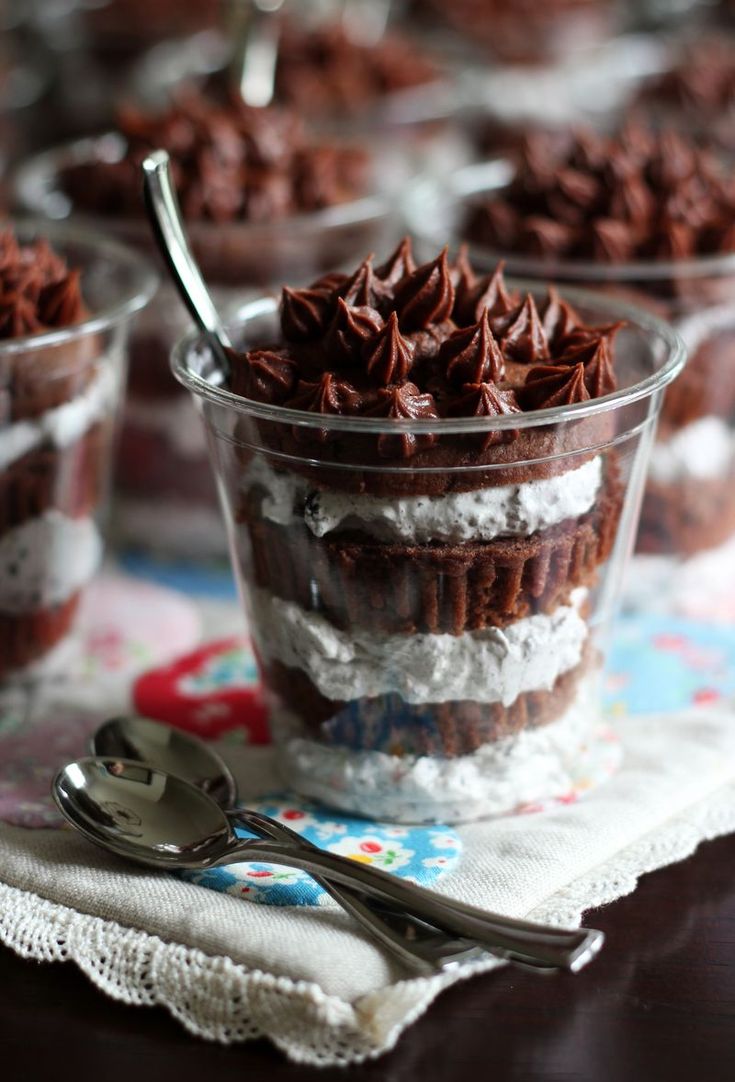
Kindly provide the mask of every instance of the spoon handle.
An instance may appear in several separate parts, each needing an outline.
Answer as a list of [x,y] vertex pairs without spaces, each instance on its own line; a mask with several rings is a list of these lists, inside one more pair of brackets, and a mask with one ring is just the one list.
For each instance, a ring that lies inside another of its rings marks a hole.
[[177,197],[172,181],[169,154],[164,150],[156,150],[143,161],[143,190],[145,203],[154,237],[184,304],[194,320],[203,332],[225,376],[229,374],[229,364],[224,347],[230,347],[230,341],[187,241]]
[[410,914],[426,921],[450,934],[471,938],[493,953],[510,960],[537,967],[579,970],[598,952],[604,941],[603,933],[592,929],[565,930],[548,927],[487,912],[448,898],[332,853],[268,841],[255,841],[233,845],[224,856],[213,862],[218,865],[256,859],[301,869],[311,874],[315,872],[344,886],[355,888],[398,904]]
[[284,0],[240,0],[235,6],[233,24],[230,29],[234,43],[230,71],[232,83],[246,105],[262,108],[271,104],[274,97],[280,35],[280,25],[277,16]]
[[[432,973],[484,957],[487,953],[479,944],[450,935],[408,914],[402,908],[375,896],[333,882],[317,874],[312,877],[330,896],[333,900],[406,965],[419,972]],[[250,809],[236,809],[226,813],[231,824],[240,825],[261,837],[288,844],[294,843],[309,850],[319,851],[317,847],[286,825]]]

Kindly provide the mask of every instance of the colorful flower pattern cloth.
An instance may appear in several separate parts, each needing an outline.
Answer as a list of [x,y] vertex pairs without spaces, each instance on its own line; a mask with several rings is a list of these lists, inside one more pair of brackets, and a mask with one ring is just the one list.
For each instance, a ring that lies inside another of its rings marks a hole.
[[[25,827],[59,826],[60,820],[49,795],[50,781],[61,764],[84,753],[95,725],[123,707],[193,731],[203,737],[249,744],[269,741],[254,659],[247,638],[227,636],[202,644],[195,597],[213,596],[226,605],[232,590],[224,572],[193,571],[193,580],[182,564],[174,573],[135,565],[150,581],[113,574],[103,575],[90,592],[81,654],[72,678],[45,690],[21,706],[0,703],[0,819]],[[606,697],[609,716],[678,710],[690,704],[716,703],[735,698],[735,628],[729,625],[662,615],[632,615],[619,620],[609,658]],[[427,885],[455,865],[461,849],[457,833],[446,827],[402,827],[368,822],[321,810],[300,798],[279,795],[259,804],[260,809],[284,821],[312,842]],[[322,905],[328,897],[306,874],[256,862],[189,876],[194,882],[262,904]],[[573,803],[614,768],[621,753],[612,730],[581,763],[578,776],[570,792],[553,803]],[[540,812],[549,805],[530,804],[517,809],[522,813]]]
[[[276,794],[252,805],[258,810],[282,822],[307,840],[326,850],[395,874],[399,877],[424,886],[431,886],[438,878],[456,865],[461,853],[461,843],[456,831],[446,826],[420,827],[400,826],[353,818],[325,810],[306,800],[286,794]],[[191,882],[257,903],[276,905],[322,905],[329,902],[329,895],[305,872],[259,862],[246,862],[199,872],[181,872],[181,876]],[[241,837],[253,837],[248,831],[238,828]]]

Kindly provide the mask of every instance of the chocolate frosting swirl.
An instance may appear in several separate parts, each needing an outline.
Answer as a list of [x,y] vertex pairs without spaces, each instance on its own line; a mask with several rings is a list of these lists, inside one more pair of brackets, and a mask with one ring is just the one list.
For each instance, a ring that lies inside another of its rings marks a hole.
[[316,340],[322,336],[332,307],[331,298],[329,290],[316,287],[294,291],[285,286],[282,291],[281,308],[281,324],[284,336],[290,342],[306,342]]
[[394,287],[405,278],[415,272],[416,268],[410,237],[404,237],[386,262],[379,267],[375,269],[375,276],[387,287]]
[[591,398],[597,398],[613,392],[617,389],[617,378],[615,373],[610,343],[617,328],[614,327],[607,332],[587,339],[582,338],[577,341],[571,340],[571,344],[560,359],[560,364],[576,365],[581,363],[584,368],[585,384]]
[[365,344],[373,338],[383,324],[382,316],[376,310],[367,306],[350,307],[343,297],[337,299],[337,310],[327,332],[325,344],[329,356],[333,363],[339,366],[348,366],[358,359]]
[[271,404],[282,404],[290,395],[296,382],[298,367],[295,361],[283,351],[265,349],[249,351],[242,359],[234,350],[227,349],[232,369],[231,388],[233,392],[247,398]]
[[591,396],[585,384],[585,368],[582,362],[571,366],[563,365],[544,365],[531,369],[522,390],[522,400],[526,408],[541,409],[568,405],[589,400]]
[[[492,417],[522,412],[513,390],[503,391],[494,382],[485,381],[478,383],[467,383],[463,386],[461,395],[452,401],[448,411],[450,416],[465,417]],[[490,431],[478,435],[477,442],[480,450],[484,451],[498,443],[510,442],[518,436],[518,429],[509,429],[502,431]]]
[[550,358],[548,340],[535,302],[531,294],[527,294],[523,301],[509,316],[503,323],[501,345],[506,356],[516,361],[527,364],[537,364]]
[[382,282],[375,272],[372,265],[372,257],[367,257],[357,270],[344,284],[340,290],[340,295],[348,306],[369,307],[378,311],[389,293],[388,284]]
[[409,276],[396,293],[395,302],[402,330],[408,331],[421,329],[432,323],[439,323],[450,318],[455,300],[455,294],[450,275],[446,247],[435,260],[420,267]]
[[84,319],[88,311],[82,299],[79,270],[70,270],[63,259],[55,253],[43,239],[28,245],[20,245],[10,229],[0,230],[0,339],[9,339],[72,325]]
[[505,365],[503,355],[490,327],[488,308],[485,308],[479,321],[467,328],[458,330],[442,344],[439,353],[439,360],[446,365],[446,376],[451,383],[458,386],[464,384],[480,384],[490,380],[498,382],[505,376]]
[[581,319],[571,306],[559,294],[557,289],[553,286],[548,286],[547,296],[541,312],[542,327],[550,345],[556,346],[574,332],[575,328],[581,323]]
[[353,412],[352,405],[358,395],[353,386],[333,372],[326,371],[314,382],[299,380],[296,387],[296,393],[284,405],[299,410],[327,414],[341,414]]
[[386,387],[392,384],[400,384],[405,381],[412,366],[415,349],[414,345],[401,335],[396,313],[393,311],[384,325],[378,332],[373,340],[365,344],[363,351],[367,373],[372,379]]
[[[421,392],[415,384],[407,382],[399,386],[393,386],[379,390],[376,404],[366,411],[366,416],[384,417],[399,420],[412,420],[438,418],[435,401],[431,394]],[[438,437],[435,433],[417,434],[410,432],[398,432],[394,434],[381,434],[378,438],[378,454],[385,458],[410,458],[418,450],[427,448],[436,443]]]

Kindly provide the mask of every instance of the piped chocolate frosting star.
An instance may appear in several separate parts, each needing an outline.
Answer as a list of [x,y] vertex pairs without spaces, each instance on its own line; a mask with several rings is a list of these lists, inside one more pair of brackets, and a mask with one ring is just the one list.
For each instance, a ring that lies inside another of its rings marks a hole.
[[464,384],[478,384],[491,380],[497,382],[505,376],[505,365],[503,355],[490,327],[489,314],[486,307],[479,321],[469,327],[457,331],[442,344],[439,351],[439,361],[445,365],[446,376],[449,382],[456,386]]
[[314,287],[294,291],[285,286],[282,291],[281,308],[281,325],[285,339],[292,342],[305,342],[317,340],[323,334],[333,306],[330,291]]
[[451,317],[455,296],[448,265],[446,247],[435,260],[416,269],[398,288],[395,295],[395,303],[402,331],[420,330],[430,324],[440,323]]
[[290,395],[296,382],[298,370],[297,364],[286,352],[273,349],[252,350],[242,356],[232,349],[227,350],[231,368],[231,388],[233,392],[247,398],[271,404],[282,404]]
[[518,394],[526,409],[546,409],[586,401],[591,397],[585,382],[585,366],[581,363],[572,366],[562,365],[545,365],[533,368],[529,371],[526,382]]
[[383,324],[382,318],[376,310],[367,306],[351,306],[340,296],[337,301],[336,313],[326,333],[324,344],[331,362],[339,366],[348,366],[359,358],[365,344],[373,338]]
[[368,376],[377,383],[386,387],[392,384],[399,384],[405,381],[413,363],[415,346],[401,334],[396,314],[394,310],[385,324],[377,333],[374,338],[363,345],[363,355]]
[[[494,382],[486,381],[478,383],[466,383],[462,388],[461,394],[450,403],[448,415],[458,417],[495,417],[521,412],[514,390],[502,391]],[[512,442],[518,435],[518,429],[505,429],[480,433],[476,441],[483,452],[497,443]]]
[[[416,385],[410,382],[378,390],[377,402],[364,415],[397,420],[409,420],[430,419],[439,417],[433,397],[428,393],[422,393]],[[378,438],[378,454],[385,458],[410,458],[419,450],[425,449],[436,443],[438,436],[433,433],[417,433],[401,431],[394,434],[381,434]]]
[[537,364],[549,359],[550,355],[548,340],[537,308],[533,296],[529,293],[517,308],[504,318],[501,327],[501,344],[505,356],[512,360],[526,364]]
[[12,230],[0,230],[0,339],[9,339],[72,325],[85,318],[87,311],[82,298],[79,271],[69,269],[63,259],[54,252],[45,241],[40,240],[28,245],[19,244]]

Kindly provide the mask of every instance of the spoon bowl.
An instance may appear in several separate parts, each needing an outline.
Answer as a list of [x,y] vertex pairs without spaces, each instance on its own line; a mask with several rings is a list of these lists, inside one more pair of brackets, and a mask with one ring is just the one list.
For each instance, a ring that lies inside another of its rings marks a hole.
[[209,796],[180,779],[141,763],[114,757],[82,759],[67,765],[57,774],[52,787],[53,796],[62,814],[91,841],[126,858],[159,867],[167,864],[172,868],[191,867],[202,868],[220,857],[237,840],[223,811]]
[[151,764],[160,770],[189,782],[207,794],[226,810],[234,807],[237,800],[237,787],[234,777],[218,753],[210,748],[204,741],[181,730],[146,718],[134,716],[119,716],[106,721],[91,738],[90,747],[92,755],[102,757],[114,757]]

